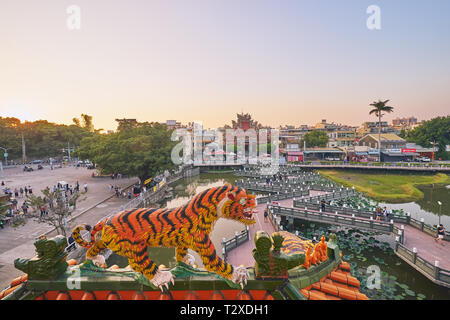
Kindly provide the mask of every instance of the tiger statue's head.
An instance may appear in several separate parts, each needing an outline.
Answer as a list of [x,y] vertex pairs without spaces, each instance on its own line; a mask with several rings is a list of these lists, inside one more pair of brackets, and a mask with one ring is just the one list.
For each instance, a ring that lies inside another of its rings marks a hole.
[[240,187],[229,185],[231,184],[226,184],[222,187],[218,187],[222,190],[218,196],[217,215],[220,219],[220,217],[240,222],[249,225],[256,223],[254,216],[257,203],[255,195],[247,194],[246,190]]

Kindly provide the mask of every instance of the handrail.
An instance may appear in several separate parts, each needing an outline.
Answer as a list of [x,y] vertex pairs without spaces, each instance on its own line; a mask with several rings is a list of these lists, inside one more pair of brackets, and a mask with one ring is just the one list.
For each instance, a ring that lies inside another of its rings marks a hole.
[[235,237],[231,238],[232,239],[227,240],[223,237],[222,244],[222,248],[223,260],[226,261],[229,251],[236,248],[242,244],[249,240],[249,228],[247,225],[246,228],[240,232],[236,232]]
[[408,263],[416,268],[420,272],[424,275],[431,280],[436,283],[450,288],[450,271],[439,267],[438,260],[433,264],[428,261],[424,258],[419,255],[417,251],[413,251],[408,248],[397,241],[395,247],[395,253],[404,260]]
[[393,221],[389,222],[376,221],[372,219],[369,220],[362,218],[351,216],[353,217],[344,217],[337,214],[332,214],[328,213],[311,211],[307,209],[303,210],[294,207],[290,208],[279,206],[268,205],[268,209],[273,211],[272,213],[283,215],[287,217],[298,218],[308,220],[312,220],[325,223],[332,224],[337,224],[344,225],[350,227],[355,227],[367,229],[375,232],[390,233],[394,232],[394,226]]

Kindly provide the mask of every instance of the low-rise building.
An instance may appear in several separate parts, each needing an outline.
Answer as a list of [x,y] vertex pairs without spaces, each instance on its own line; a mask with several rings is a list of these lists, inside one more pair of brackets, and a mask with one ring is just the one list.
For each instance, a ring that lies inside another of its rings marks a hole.
[[[371,134],[378,133],[379,127],[379,122],[365,122],[356,130],[357,132],[357,137],[360,138],[364,137],[366,135]],[[381,124],[381,133],[394,133],[395,129],[389,125],[387,121],[382,121]]]
[[322,148],[318,147],[316,148],[306,148],[303,153],[304,159],[304,161],[319,161],[323,160],[328,161],[339,161],[344,160],[346,152],[338,148],[332,148],[328,147]]
[[[400,149],[406,147],[406,140],[393,133],[382,133],[380,137],[381,145],[381,149]],[[379,149],[378,142],[378,134],[367,134],[359,140],[358,146],[367,146],[375,149]]]

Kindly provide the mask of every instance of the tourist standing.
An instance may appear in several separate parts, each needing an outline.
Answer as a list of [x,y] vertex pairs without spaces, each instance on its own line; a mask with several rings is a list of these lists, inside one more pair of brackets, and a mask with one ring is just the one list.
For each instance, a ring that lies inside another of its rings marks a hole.
[[24,202],[22,206],[21,207],[24,214],[26,215],[28,211],[27,212],[28,208],[28,205]]
[[381,220],[382,212],[381,208],[379,207],[377,207],[377,212],[376,221],[380,221]]
[[23,196],[24,190],[21,186],[19,190],[20,194],[21,199]]
[[42,219],[44,217],[46,209],[45,204],[43,204],[40,209],[40,218]]
[[388,211],[386,207],[384,207],[383,214],[385,222],[386,222],[390,221],[387,219],[389,219],[389,215]]

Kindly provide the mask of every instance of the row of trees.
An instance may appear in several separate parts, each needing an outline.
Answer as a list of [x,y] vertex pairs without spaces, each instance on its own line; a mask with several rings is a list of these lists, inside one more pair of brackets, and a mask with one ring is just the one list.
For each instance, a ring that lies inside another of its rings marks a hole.
[[411,130],[401,132],[400,136],[410,142],[418,144],[424,147],[433,147],[434,144],[438,149],[436,154],[436,158],[440,158],[446,160],[450,158],[448,152],[446,152],[446,146],[450,144],[450,116],[444,116],[442,117],[437,117],[425,122],[419,126]]
[[102,174],[120,173],[126,175],[139,177],[141,183],[148,178],[164,171],[174,169],[174,165],[171,159],[171,153],[172,149],[178,142],[171,141],[172,130],[168,130],[166,126],[158,123],[140,123],[136,122],[131,125],[121,126],[117,132],[111,134],[103,135],[97,134],[83,139],[80,143],[80,147],[75,151],[75,155],[82,159],[88,159],[92,161],[99,167]]
[[17,160],[22,159],[22,134],[26,148],[26,155],[28,159],[32,159],[63,156],[62,149],[67,147],[69,143],[72,146],[77,146],[83,138],[92,136],[99,132],[93,129],[92,122],[92,117],[86,115],[82,115],[82,121],[78,120],[76,124],[70,125],[57,124],[42,120],[31,122],[21,122],[18,118],[8,117],[4,118],[0,116],[0,146],[8,150],[8,159],[13,160]]

